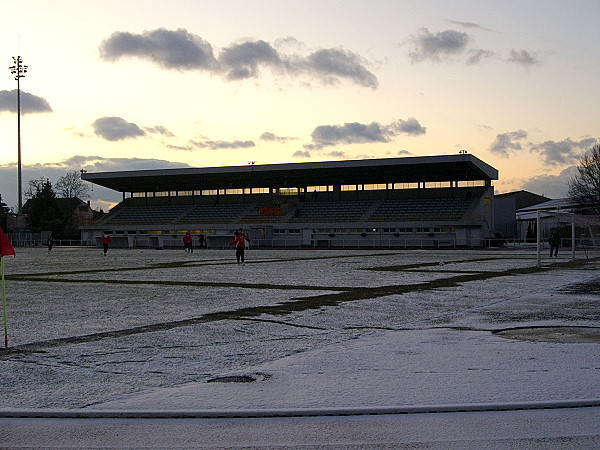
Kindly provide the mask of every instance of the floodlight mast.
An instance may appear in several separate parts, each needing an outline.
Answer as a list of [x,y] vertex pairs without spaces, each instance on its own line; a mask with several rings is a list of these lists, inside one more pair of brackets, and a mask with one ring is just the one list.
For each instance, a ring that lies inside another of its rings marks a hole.
[[27,72],[28,66],[24,65],[21,55],[16,57],[12,57],[15,64],[9,68],[11,74],[15,75],[15,79],[17,82],[17,123],[18,145],[18,213],[22,215],[22,175],[21,152],[21,129],[20,118],[21,114],[20,95],[20,78],[25,77],[25,73]]

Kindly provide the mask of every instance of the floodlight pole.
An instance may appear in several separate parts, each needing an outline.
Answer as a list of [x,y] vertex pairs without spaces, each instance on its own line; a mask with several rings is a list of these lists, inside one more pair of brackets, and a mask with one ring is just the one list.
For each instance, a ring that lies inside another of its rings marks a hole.
[[20,92],[20,78],[25,77],[25,73],[27,72],[28,66],[21,64],[23,63],[21,56],[13,57],[14,65],[8,68],[14,76],[17,83],[17,115],[18,147],[18,213],[22,215],[22,175],[21,152],[21,115]]

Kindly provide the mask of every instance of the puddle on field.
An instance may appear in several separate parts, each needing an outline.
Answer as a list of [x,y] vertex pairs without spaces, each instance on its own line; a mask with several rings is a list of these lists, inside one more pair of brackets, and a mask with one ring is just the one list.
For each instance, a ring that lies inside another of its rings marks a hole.
[[258,373],[239,375],[221,376],[209,379],[206,383],[212,383],[216,382],[225,383],[247,383],[257,381],[264,381],[272,377],[270,374],[260,372]]
[[563,293],[564,292],[579,294],[600,294],[600,279],[596,279],[585,283],[574,284],[567,287],[563,289]]
[[518,328],[496,331],[495,334],[505,338],[510,339],[539,342],[566,343],[595,343],[600,344],[600,328],[596,327],[560,326],[554,327],[532,327]]

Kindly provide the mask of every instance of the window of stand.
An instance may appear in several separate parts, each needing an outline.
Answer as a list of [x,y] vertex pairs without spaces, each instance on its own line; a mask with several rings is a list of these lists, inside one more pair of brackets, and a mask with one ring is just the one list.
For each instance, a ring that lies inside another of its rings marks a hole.
[[363,186],[363,190],[367,191],[380,190],[386,190],[387,188],[387,184],[385,183],[381,184],[364,184]]
[[425,184],[425,188],[448,188],[452,187],[452,183],[449,181],[437,181],[433,182],[426,182]]
[[333,191],[333,186],[331,185],[327,186],[309,186],[305,189],[308,193],[317,192],[329,192]]
[[467,181],[458,181],[457,183],[457,187],[482,187],[486,185],[484,180],[469,180]]

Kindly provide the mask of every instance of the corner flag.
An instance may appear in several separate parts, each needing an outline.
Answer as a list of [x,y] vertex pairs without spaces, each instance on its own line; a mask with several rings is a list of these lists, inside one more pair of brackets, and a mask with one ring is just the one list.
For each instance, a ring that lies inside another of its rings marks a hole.
[[15,251],[10,240],[8,238],[4,233],[2,229],[0,227],[0,257],[11,255],[15,255]]
[[1,288],[2,304],[3,314],[4,336],[5,348],[8,348],[7,316],[6,311],[6,294],[5,287],[4,264],[4,256],[11,255],[15,255],[15,251],[10,241],[1,228],[0,229],[0,261],[1,283]]

